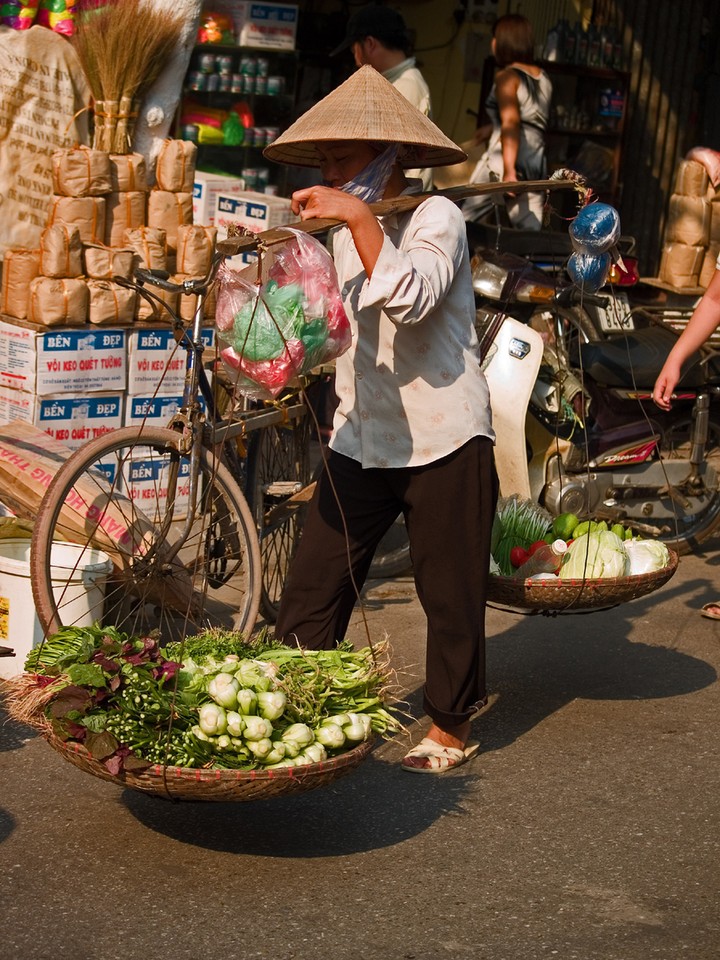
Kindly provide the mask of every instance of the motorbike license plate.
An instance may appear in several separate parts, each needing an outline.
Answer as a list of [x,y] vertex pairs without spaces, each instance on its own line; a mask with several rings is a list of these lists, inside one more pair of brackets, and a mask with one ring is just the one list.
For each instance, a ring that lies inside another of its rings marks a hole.
[[631,310],[627,292],[618,290],[610,294],[608,307],[601,307],[593,306],[592,310],[596,313],[600,328],[605,333],[610,333],[626,331],[635,329],[634,319],[631,314]]

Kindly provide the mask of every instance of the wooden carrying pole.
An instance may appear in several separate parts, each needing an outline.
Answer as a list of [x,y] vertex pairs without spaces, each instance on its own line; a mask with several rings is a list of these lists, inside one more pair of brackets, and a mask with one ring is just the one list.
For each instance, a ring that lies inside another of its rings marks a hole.
[[[551,179],[538,181],[504,182],[462,185],[431,193],[404,195],[388,200],[378,201],[369,205],[372,212],[377,216],[382,216],[414,210],[430,197],[443,196],[455,202],[474,196],[512,194],[573,189],[582,193],[585,189],[581,184],[569,179]],[[218,251],[225,256],[231,256],[256,249],[260,244],[267,246],[288,240],[287,227],[312,234],[323,233],[342,224],[343,220],[314,218],[308,220],[293,222],[284,227],[278,227],[255,234],[229,237],[216,243]]]

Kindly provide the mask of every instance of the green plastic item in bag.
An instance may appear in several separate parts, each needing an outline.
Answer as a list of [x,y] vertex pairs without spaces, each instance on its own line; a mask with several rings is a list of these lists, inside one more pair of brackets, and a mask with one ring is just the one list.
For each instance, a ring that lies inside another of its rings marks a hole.
[[233,328],[233,345],[236,351],[247,360],[255,362],[275,359],[284,351],[286,341],[295,337],[295,330],[303,325],[302,292],[298,285],[292,284],[280,287],[274,281],[270,281],[264,286],[259,298],[255,298],[244,305],[235,316]]

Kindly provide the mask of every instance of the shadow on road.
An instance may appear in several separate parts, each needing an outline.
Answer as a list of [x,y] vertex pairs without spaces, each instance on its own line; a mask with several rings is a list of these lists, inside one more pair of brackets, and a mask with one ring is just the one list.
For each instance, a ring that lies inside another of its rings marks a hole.
[[443,815],[462,812],[462,799],[478,778],[457,773],[449,777],[418,777],[420,784],[391,764],[371,755],[359,768],[331,786],[290,796],[254,802],[226,803],[171,803],[127,791],[122,796],[122,801],[130,812],[147,827],[180,842],[227,853],[284,858],[310,858],[340,856],[398,844],[424,831]]
[[[283,858],[308,858],[338,856],[394,845],[422,833],[445,813],[463,814],[463,801],[469,791],[475,792],[479,777],[471,767],[443,777],[410,777],[399,769],[398,761],[406,746],[402,739],[383,746],[350,775],[328,787],[289,797],[233,804],[171,803],[126,791],[121,798],[126,807],[144,826],[184,843],[225,852]],[[659,599],[651,596],[602,613],[551,618],[513,616],[508,628],[491,636],[488,643],[489,690],[500,695],[494,708],[474,722],[473,736],[479,737],[486,752],[502,749],[573,700],[647,700],[688,695],[715,682],[716,670],[706,662],[670,646],[633,641],[633,624],[661,614],[654,609]],[[405,696],[411,715],[421,719],[421,686],[415,679]],[[427,718],[422,718],[418,727],[411,723],[412,740],[417,740]],[[703,589],[703,583],[679,585],[677,591]],[[672,585],[663,589],[663,600],[672,599]]]

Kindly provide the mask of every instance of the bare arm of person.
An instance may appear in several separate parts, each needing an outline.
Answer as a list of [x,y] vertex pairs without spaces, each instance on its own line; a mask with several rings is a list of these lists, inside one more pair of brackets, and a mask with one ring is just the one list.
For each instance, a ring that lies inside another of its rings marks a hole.
[[297,191],[291,197],[293,212],[303,220],[318,218],[338,219],[346,222],[352,234],[358,254],[368,277],[371,277],[383,245],[384,235],[377,219],[365,202],[338,189],[317,185]]
[[520,139],[520,129],[521,121],[518,97],[519,79],[514,70],[503,70],[496,76],[496,93],[500,118],[503,165],[503,181],[514,181],[518,180],[516,168]]
[[680,379],[682,365],[690,356],[704,344],[720,323],[720,270],[716,270],[712,279],[686,327],[670,352],[654,386],[653,399],[657,406],[664,410],[670,410],[673,392]]

